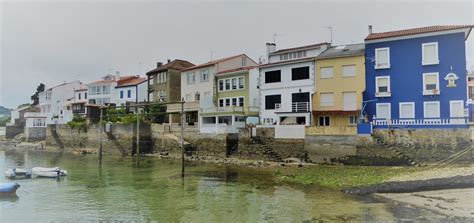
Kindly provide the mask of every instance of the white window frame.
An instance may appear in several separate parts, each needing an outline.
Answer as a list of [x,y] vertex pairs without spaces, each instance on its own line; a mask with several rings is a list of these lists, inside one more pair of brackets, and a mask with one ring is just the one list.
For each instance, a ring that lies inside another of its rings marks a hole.
[[[437,72],[433,72],[429,73],[423,73],[422,82],[423,80],[423,95],[439,95],[440,93],[439,77],[439,73]],[[436,86],[437,84],[436,91],[430,90],[428,90],[426,89],[425,76],[436,75],[436,81],[437,79]]]
[[[414,119],[415,117],[415,102],[400,102],[399,105],[399,118],[402,119]],[[405,105],[411,105],[412,107],[411,111],[412,115],[402,115],[402,106]]]
[[[450,100],[450,117],[453,118],[463,118],[465,117],[464,112],[465,108],[464,107],[464,101],[462,100]],[[461,103],[462,107],[462,111],[463,111],[461,116],[455,116],[453,112],[453,104],[456,103]]]
[[[200,82],[208,82],[209,80],[209,70],[207,69],[203,69],[202,71],[201,69]],[[205,77],[207,78],[204,78]]]
[[[245,76],[238,76],[236,77],[235,77],[219,79],[218,83],[221,81],[223,81],[223,90],[220,89],[218,85],[218,90],[219,92],[228,91],[233,91],[244,90],[245,88]],[[239,79],[242,78],[243,80],[243,86],[244,87],[240,88]],[[237,86],[236,84],[236,89],[233,89],[233,79],[235,79]],[[226,82],[229,81],[229,87],[231,88],[226,88]]]
[[[439,57],[438,42],[431,42],[427,43],[423,43],[422,46],[422,65],[434,65],[439,64]],[[431,45],[435,45],[436,47],[436,60],[432,61],[426,61],[425,58],[425,46],[429,46]]]
[[[334,67],[332,66],[327,66],[325,67],[320,67],[320,79],[330,79],[334,77]],[[329,67],[331,70],[331,75],[329,76],[324,76],[321,74],[323,74],[322,70],[324,69],[328,69]]]
[[[195,73],[193,72],[189,72],[191,73],[187,73],[187,85],[189,85],[194,84],[196,80],[195,77]],[[190,81],[190,77],[192,77],[192,81]]]
[[[341,68],[342,77],[356,77],[357,75],[357,65],[355,64],[349,64],[345,65],[342,65]],[[344,74],[344,67],[354,67],[354,74]]]
[[391,103],[376,103],[376,118],[379,119],[380,119],[379,114],[379,106],[384,106],[388,105],[388,118],[384,118],[387,119],[391,119],[392,115],[391,117]]
[[[356,115],[349,115],[348,121],[349,123],[349,125],[357,125],[359,117]],[[352,121],[351,123],[352,117],[353,119],[355,122],[356,123],[352,123]]]
[[[389,47],[386,47],[382,48],[376,48],[375,51],[375,69],[385,69],[390,68],[390,49]],[[378,60],[378,55],[379,51],[385,51],[383,50],[387,50],[387,65],[381,66],[379,66],[378,62],[377,64]]]
[[[390,97],[391,95],[391,85],[390,76],[386,75],[388,76],[379,76],[375,77],[375,87],[376,85],[375,93],[375,97]],[[384,79],[382,78],[387,78],[388,80],[387,92],[379,92],[378,78],[379,79]]]
[[[424,118],[440,118],[440,102],[438,101],[425,101],[423,104],[423,114]],[[427,113],[426,105],[428,104],[437,104],[437,114],[439,115],[433,116],[427,116],[427,115],[426,111]]]

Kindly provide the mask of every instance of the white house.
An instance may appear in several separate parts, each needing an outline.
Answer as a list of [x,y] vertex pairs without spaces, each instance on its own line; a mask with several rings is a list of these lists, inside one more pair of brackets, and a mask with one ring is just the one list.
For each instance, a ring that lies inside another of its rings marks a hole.
[[129,102],[137,103],[147,101],[147,78],[142,78],[138,76],[131,76],[129,77],[120,78],[117,82],[115,89],[116,93],[115,94],[116,98],[115,99],[117,106],[125,106]]
[[87,95],[88,99],[88,104],[104,105],[109,104],[115,104],[116,100],[115,92],[115,88],[117,85],[117,80],[121,77],[117,76],[111,75],[110,74],[105,76],[100,80],[88,84],[88,88]]
[[72,81],[74,82],[65,83],[49,88],[39,94],[39,102],[38,106],[46,118],[46,124],[64,124],[72,120],[73,115],[71,105],[71,103],[74,99],[75,93],[75,89],[79,89],[81,85],[84,85],[79,81]]
[[88,89],[87,85],[83,84],[81,84],[78,89],[75,89],[74,92],[74,98],[70,103],[72,110],[73,115],[86,115],[87,111],[87,109],[86,105],[88,101],[87,99],[88,97]]
[[259,67],[259,79],[260,99],[261,103],[260,108],[260,120],[262,125],[300,125],[309,126],[311,122],[312,101],[312,96],[315,92],[315,57],[328,48],[330,43],[321,43],[299,47],[283,49],[276,51],[276,45],[273,43],[267,43],[267,47],[268,63]]

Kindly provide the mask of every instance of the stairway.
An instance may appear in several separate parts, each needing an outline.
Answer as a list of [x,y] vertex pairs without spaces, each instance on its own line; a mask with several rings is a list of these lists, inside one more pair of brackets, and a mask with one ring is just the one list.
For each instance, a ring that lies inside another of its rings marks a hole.
[[262,153],[267,156],[270,160],[273,160],[279,162],[283,161],[283,158],[276,152],[270,147],[267,145],[265,143],[260,137],[253,137],[251,138],[251,142],[253,145],[257,145],[260,150],[262,150]]
[[410,157],[396,149],[396,148],[389,143],[384,140],[380,137],[376,135],[372,135],[375,145],[380,146],[380,147],[389,149],[392,153],[394,157],[396,157],[401,158],[405,160],[412,166],[420,166],[422,165],[412,160]]

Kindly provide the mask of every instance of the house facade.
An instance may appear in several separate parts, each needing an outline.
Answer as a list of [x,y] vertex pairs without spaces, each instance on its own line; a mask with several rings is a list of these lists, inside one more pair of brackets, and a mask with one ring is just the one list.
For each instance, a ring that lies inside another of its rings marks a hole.
[[117,80],[121,77],[117,74],[116,76],[110,74],[103,77],[102,79],[88,84],[88,104],[95,105],[99,105],[116,104],[116,97],[117,99],[115,88],[117,85]]
[[311,123],[311,118],[312,104],[311,99],[316,90],[315,87],[315,57],[328,48],[330,44],[326,43],[322,43],[299,47],[280,50],[276,51],[276,45],[272,43],[267,43],[268,64],[259,65],[259,80],[260,100],[261,104],[260,109],[260,123],[264,125],[302,125],[309,126]]
[[206,97],[201,99],[199,116],[200,120],[200,133],[237,133],[239,128],[243,128],[248,124],[257,124],[259,112],[259,99],[257,90],[258,70],[253,66],[222,71],[215,74],[213,91],[213,97]]
[[368,120],[372,122],[374,128],[396,127],[401,128],[450,128],[467,127],[466,120],[466,103],[468,95],[467,91],[466,48],[465,42],[473,26],[431,26],[397,31],[378,33],[371,33],[373,28],[369,27],[369,34],[365,40],[366,68],[366,90],[364,96],[364,114]]
[[[149,101],[158,102],[168,102],[181,101],[181,71],[187,68],[194,66],[195,65],[185,60],[175,59],[165,64],[158,62],[156,68],[146,73],[148,80],[148,94],[147,96]],[[169,116],[164,115],[159,121],[173,123],[173,122],[178,123],[180,122],[179,115],[169,114]],[[166,111],[168,106],[164,104],[163,110]]]
[[315,85],[317,90],[313,97],[313,126],[317,126],[321,133],[334,134],[356,134],[356,126],[359,118],[362,105],[363,93],[365,89],[365,49],[364,44],[353,44],[349,45],[332,46],[322,53],[316,58],[316,72]]
[[81,84],[79,88],[74,90],[74,98],[72,102],[70,103],[71,105],[73,115],[78,115],[83,116],[87,114],[87,107],[86,105],[88,101],[87,99],[88,95],[88,90],[87,85],[83,84]]
[[71,103],[74,99],[75,95],[75,89],[79,89],[83,84],[79,81],[74,81],[72,82],[64,83],[47,89],[39,94],[39,102],[38,106],[43,114],[47,117],[46,120],[46,124],[65,124],[72,120],[73,115]]
[[[185,101],[184,108],[186,117],[185,118],[186,125],[191,125],[198,126],[199,120],[199,111],[201,107],[200,105],[201,99],[205,98],[212,99],[214,96],[214,89],[215,87],[214,82],[216,73],[227,70],[251,66],[257,66],[256,62],[244,54],[237,55],[212,61],[206,63],[190,67],[181,71],[181,99]],[[181,112],[181,105],[173,104],[175,105],[169,105],[167,109],[168,112]]]
[[137,76],[128,76],[124,77],[120,77],[117,81],[115,88],[115,102],[117,106],[125,106],[129,103],[138,103],[147,101],[147,94],[148,88],[147,83],[147,79],[143,77]]

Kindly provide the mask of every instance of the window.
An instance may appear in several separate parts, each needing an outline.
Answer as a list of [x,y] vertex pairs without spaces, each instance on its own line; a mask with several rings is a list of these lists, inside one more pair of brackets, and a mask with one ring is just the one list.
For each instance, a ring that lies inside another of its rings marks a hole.
[[232,106],[237,106],[237,102],[238,98],[234,98],[230,99],[232,100]]
[[81,93],[78,93],[78,99],[81,100]]
[[195,94],[195,101],[199,101],[200,99],[200,94],[201,93],[197,92]]
[[236,90],[238,86],[237,85],[237,79],[235,78],[233,78],[231,79],[232,83],[232,90]]
[[319,126],[330,126],[330,117],[328,116],[320,116],[319,119]]
[[240,97],[239,100],[239,105],[237,106],[243,107],[244,105],[244,97]]
[[342,68],[342,77],[351,77],[356,76],[356,65],[343,65]]
[[244,89],[245,83],[244,84],[245,80],[244,77],[239,77],[238,79],[239,85],[239,89]]
[[187,82],[188,86],[190,84],[194,84],[195,82],[195,77],[194,73],[187,73]]
[[438,51],[438,43],[436,42],[432,42],[430,43],[423,43],[422,46],[422,65],[428,65],[439,64]]
[[208,81],[209,79],[209,70],[205,69],[207,70],[202,70],[201,73],[201,80],[200,80],[201,82]]
[[320,78],[333,78],[333,67],[321,67],[320,70]]
[[391,96],[390,89],[390,77],[388,76],[378,76],[380,77],[376,77],[376,97],[387,97]]
[[124,92],[122,91],[120,91],[120,99],[123,99],[124,95]]
[[226,79],[225,82],[225,90],[230,90],[231,88],[231,79]]
[[423,95],[434,95],[439,94],[439,80],[438,73],[423,73]]
[[450,117],[455,118],[459,118],[464,117],[464,102],[461,100],[454,100],[450,101]]
[[280,104],[281,102],[281,95],[266,95],[265,98],[265,109],[268,110],[275,109],[275,104]]
[[131,95],[131,90],[128,90],[127,93],[127,97],[129,98],[133,97]]
[[299,80],[309,79],[309,67],[307,66],[308,67],[304,67],[292,68],[292,81]]
[[415,118],[415,103],[413,102],[400,102],[399,105],[399,117],[400,119],[407,118]]
[[357,110],[357,96],[356,92],[343,92],[343,110],[346,111],[353,111]]
[[271,71],[265,72],[265,83],[272,83],[281,82],[281,70],[274,70],[276,71]]
[[349,125],[356,125],[358,121],[358,117],[356,116],[349,116]]
[[424,117],[427,118],[439,118],[440,116],[440,106],[439,101],[431,101],[427,102],[424,102]]
[[219,80],[219,91],[224,91],[224,80]]
[[85,92],[84,95],[84,99],[87,99],[87,92]]
[[219,107],[224,107],[224,99],[219,99]]
[[230,106],[231,104],[231,100],[232,99],[228,98],[226,99],[225,100],[225,106]]
[[324,107],[325,106],[333,106],[334,104],[334,97],[333,93],[321,93],[320,96],[320,106]]
[[375,50],[375,69],[379,69],[390,68],[390,52],[389,48],[378,48],[376,49]]
[[391,107],[390,103],[377,103],[376,106],[376,118],[381,119],[391,119]]
[[102,90],[103,94],[109,94],[110,92],[110,86],[102,86]]

